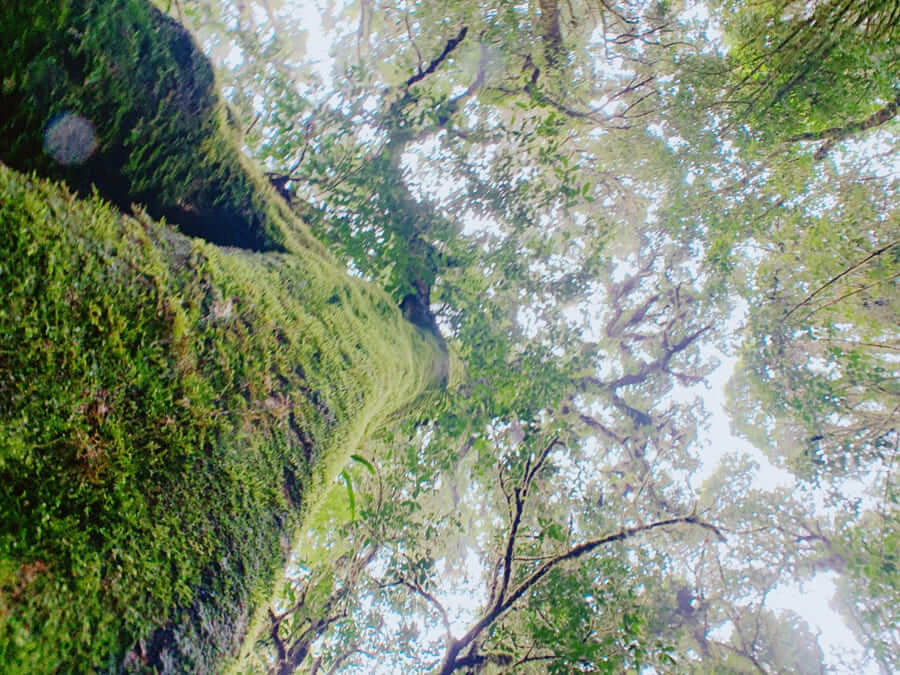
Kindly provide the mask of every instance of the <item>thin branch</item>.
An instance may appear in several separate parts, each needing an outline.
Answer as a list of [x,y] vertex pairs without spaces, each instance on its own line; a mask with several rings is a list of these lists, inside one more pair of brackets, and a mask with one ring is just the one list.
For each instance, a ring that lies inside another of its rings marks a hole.
[[488,50],[486,45],[482,43],[478,67],[478,71],[474,80],[465,91],[456,97],[448,101],[448,106],[450,110],[454,112],[459,109],[459,105],[477,92],[484,85],[485,75],[488,59]]
[[527,591],[531,588],[552,569],[563,562],[576,559],[600,547],[614,542],[627,540],[639,534],[660,528],[678,524],[692,524],[714,533],[721,542],[726,542],[725,537],[717,527],[704,521],[699,520],[696,516],[688,515],[662,520],[646,525],[629,528],[622,528],[619,532],[585,542],[557,556],[543,565],[523,581],[519,585],[502,604],[497,607],[498,614],[507,610]]
[[411,29],[409,22],[409,15],[405,13],[404,17],[404,21],[407,29],[407,34],[412,45],[417,55],[417,74],[422,74],[421,64],[422,66],[422,57],[413,37]]
[[870,260],[900,244],[900,240],[896,240],[871,253],[864,258],[845,269],[840,273],[827,281],[806,297],[791,308],[781,320],[785,321],[798,309],[806,305],[821,292]]
[[593,417],[583,413],[579,413],[579,418],[581,422],[590,428],[600,432],[610,439],[623,446],[629,438],[623,437],[615,433]]
[[348,659],[355,654],[362,654],[367,657],[374,660],[376,655],[360,648],[355,643],[351,648],[339,655],[335,660],[325,675],[335,675],[340,667]]
[[404,84],[407,89],[414,84],[420,81],[430,74],[434,72],[456,47],[460,44],[467,34],[468,27],[464,26],[455,38],[451,38],[446,44],[441,54],[435,59],[430,62],[428,67],[423,73],[422,71],[410,77]]
[[517,666],[532,662],[544,661],[553,660],[559,657],[555,654],[547,654],[543,655],[527,655],[516,661],[514,665]]
[[870,289],[883,283],[890,282],[900,278],[900,273],[888,279],[883,279],[862,287],[852,290],[817,307],[803,317],[802,321],[806,321],[816,313],[821,310],[834,305],[851,296]]
[[503,602],[509,583],[511,572],[514,548],[524,506],[524,502],[525,498],[520,487],[515,487],[514,492],[515,505],[513,517],[507,539],[506,549],[502,559],[503,575],[497,590],[495,603],[500,604]]
[[448,645],[453,639],[448,614],[446,610],[436,597],[424,589],[418,584],[401,577],[398,581],[401,585],[405,586],[423,598],[435,607],[440,614],[442,622],[445,628],[446,634],[446,638]]
[[835,343],[840,343],[852,345],[865,346],[874,348],[900,352],[900,347],[879,343],[868,342],[837,338],[817,338],[819,341]]
[[854,134],[883,125],[895,117],[900,107],[900,94],[895,99],[863,120],[854,122],[838,127],[833,127],[817,132],[808,132],[788,138],[788,142],[814,141],[826,141],[817,151],[816,160],[822,160],[834,145]]

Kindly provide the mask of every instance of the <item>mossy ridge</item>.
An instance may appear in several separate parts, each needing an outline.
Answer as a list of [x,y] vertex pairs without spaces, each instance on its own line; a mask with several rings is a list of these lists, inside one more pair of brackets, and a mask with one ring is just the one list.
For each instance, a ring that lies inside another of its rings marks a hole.
[[[429,382],[428,359],[413,358],[429,350],[385,296],[348,278],[317,254],[252,254],[188,240],[145,218],[129,219],[96,199],[81,201],[64,189],[0,166],[0,289],[7,301],[0,311],[0,509],[4,514],[0,540],[0,660],[7,672],[82,671],[122,654],[136,638],[169,621],[169,634],[156,632],[145,652],[159,664],[176,653],[182,668],[209,667],[232,651],[252,608],[269,594],[271,580],[282,562],[313,470],[343,462],[355,443],[396,406],[415,397]],[[176,606],[187,608],[175,617],[169,611]],[[140,665],[139,649],[129,659]]]
[[[14,168],[64,180],[81,194],[89,194],[93,183],[104,197],[127,212],[133,202],[142,205],[154,219],[164,217],[187,233],[215,243],[257,250],[296,250],[320,247],[304,227],[274,196],[274,191],[239,150],[235,131],[230,127],[211,66],[183,27],[144,0],[13,0],[4,9],[0,37],[0,159]],[[64,166],[44,152],[44,134],[53,120],[66,113],[75,113],[93,124],[97,142],[96,150],[82,165]]]

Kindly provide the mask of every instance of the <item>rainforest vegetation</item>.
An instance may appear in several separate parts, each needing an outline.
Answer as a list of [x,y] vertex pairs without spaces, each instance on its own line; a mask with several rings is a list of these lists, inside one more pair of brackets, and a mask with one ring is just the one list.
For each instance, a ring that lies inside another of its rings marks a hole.
[[[0,667],[3,672],[538,673],[598,672],[891,673],[900,670],[897,455],[900,442],[900,246],[898,126],[900,91],[900,5],[894,0],[417,0],[9,0],[0,11]],[[835,594],[830,605],[858,648],[835,648],[795,589]]]

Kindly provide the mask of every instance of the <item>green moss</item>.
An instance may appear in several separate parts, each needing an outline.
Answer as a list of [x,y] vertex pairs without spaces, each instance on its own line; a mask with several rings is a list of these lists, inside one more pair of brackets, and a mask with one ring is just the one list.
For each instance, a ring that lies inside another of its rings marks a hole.
[[214,662],[234,648],[247,618],[281,564],[311,477],[327,475],[371,428],[429,385],[432,353],[384,296],[345,277],[333,262],[313,251],[284,255],[225,250],[177,235],[147,218],[131,219],[95,199],[80,201],[66,190],[2,167],[0,171],[0,294],[0,456],[0,660],[8,673],[85,669],[121,655],[136,638],[162,625],[144,647],[158,659],[175,653],[182,664]]
[[[81,194],[89,194],[93,184],[107,200],[128,211],[133,203],[142,205],[154,219],[164,217],[189,234],[217,243],[256,250],[281,250],[315,246],[302,224],[287,216],[285,206],[270,196],[274,193],[236,148],[211,67],[184,28],[143,0],[13,0],[5,5],[0,30],[0,159],[14,168],[64,180]],[[89,156],[91,129],[97,146]]]
[[[0,670],[15,673],[140,668],[215,669],[234,652],[255,609],[267,599],[305,509],[321,501],[332,478],[364,439],[441,379],[440,346],[406,323],[387,295],[348,277],[239,152],[226,124],[212,71],[183,29],[142,0],[12,0],[0,25],[0,159],[20,169],[67,182],[75,192],[0,165],[0,398]],[[67,137],[52,137],[54,119],[76,113]],[[208,241],[190,239],[153,220],[161,215]],[[78,157],[92,132],[97,135],[93,155]]]

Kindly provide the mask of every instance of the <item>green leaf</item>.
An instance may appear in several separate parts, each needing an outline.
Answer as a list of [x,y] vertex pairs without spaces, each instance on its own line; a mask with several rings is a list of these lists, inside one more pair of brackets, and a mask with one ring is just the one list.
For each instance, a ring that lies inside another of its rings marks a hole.
[[363,457],[357,454],[353,454],[349,457],[353,460],[363,465],[372,475],[376,475],[376,471],[372,463]]
[[346,485],[351,515],[351,520],[356,520],[355,511],[355,495],[350,475],[346,470],[342,470],[339,475],[343,478]]
[[553,523],[546,529],[546,533],[548,536],[556,541],[561,542],[565,541],[565,534],[562,527],[557,523]]

